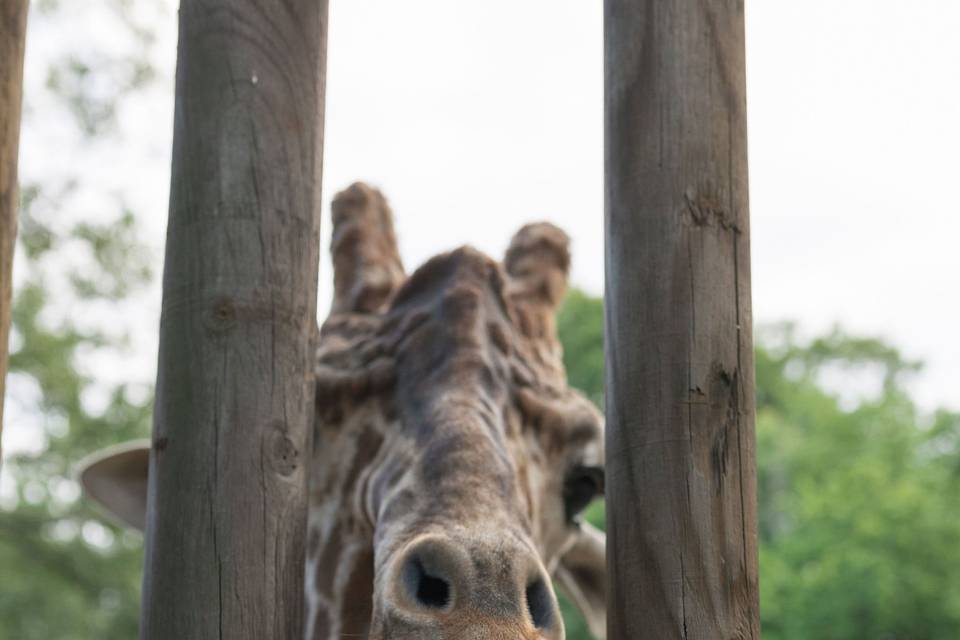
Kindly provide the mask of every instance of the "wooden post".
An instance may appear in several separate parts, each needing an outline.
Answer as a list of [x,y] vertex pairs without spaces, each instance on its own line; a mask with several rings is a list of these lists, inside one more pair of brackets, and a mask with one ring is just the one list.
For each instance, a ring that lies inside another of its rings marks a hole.
[[606,258],[607,412],[609,584],[609,637],[614,640],[759,638],[754,386],[752,345],[743,0],[605,0]]
[[23,70],[28,0],[0,0],[0,436],[3,428],[3,409],[5,393],[5,379],[8,366],[8,348],[12,301],[12,272],[17,226],[18,188],[18,155],[22,100]]
[[314,401],[312,366],[316,322],[327,0],[182,0],[180,12],[172,181],[160,328],[160,348],[149,489],[141,637],[153,640],[229,640],[300,639],[302,635],[307,468]]

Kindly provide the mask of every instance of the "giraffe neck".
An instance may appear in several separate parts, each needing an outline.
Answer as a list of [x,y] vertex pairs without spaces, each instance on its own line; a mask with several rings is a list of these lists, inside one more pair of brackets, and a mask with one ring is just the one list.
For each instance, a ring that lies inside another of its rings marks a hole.
[[[381,503],[383,491],[391,491],[402,484],[397,479],[409,465],[408,446],[389,407],[384,402],[374,402],[365,407],[350,406],[349,411],[334,410],[328,415],[318,416],[314,436],[315,446],[311,470],[310,509],[308,520],[306,581],[307,637],[313,640],[327,640],[331,638],[367,638],[372,613],[375,567],[376,505]],[[343,415],[350,415],[347,421],[338,420]]]
[[318,416],[311,479],[305,595],[308,615],[306,637],[312,640],[327,640],[331,638],[367,637],[371,615],[374,575],[374,520],[366,501],[366,488],[381,456],[390,448],[383,445],[391,432],[389,419],[378,406],[360,410],[353,408],[348,422],[337,423],[336,416]]

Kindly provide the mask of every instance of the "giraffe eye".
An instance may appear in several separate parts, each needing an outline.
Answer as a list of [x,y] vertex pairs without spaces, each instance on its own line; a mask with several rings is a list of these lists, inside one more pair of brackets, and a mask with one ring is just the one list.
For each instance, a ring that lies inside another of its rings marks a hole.
[[596,498],[604,494],[604,468],[597,466],[577,466],[567,476],[564,483],[563,497],[567,521],[572,524],[577,523],[580,513]]

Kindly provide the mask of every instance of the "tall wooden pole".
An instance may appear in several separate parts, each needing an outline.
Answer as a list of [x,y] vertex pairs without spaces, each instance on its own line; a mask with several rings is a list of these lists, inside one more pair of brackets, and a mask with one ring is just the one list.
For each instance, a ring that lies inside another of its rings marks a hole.
[[182,0],[180,12],[171,197],[164,276],[158,376],[149,490],[141,637],[153,640],[270,639],[298,640],[302,637],[306,475],[313,410],[312,345],[316,330],[316,315],[327,8],[326,0]]
[[17,228],[18,186],[18,156],[22,101],[23,70],[28,0],[0,0],[0,436],[3,428],[3,409],[5,393],[5,379],[8,366],[8,344],[11,321],[13,257]]
[[609,638],[619,640],[759,638],[754,389],[751,311],[743,0],[605,0],[607,447],[608,456]]

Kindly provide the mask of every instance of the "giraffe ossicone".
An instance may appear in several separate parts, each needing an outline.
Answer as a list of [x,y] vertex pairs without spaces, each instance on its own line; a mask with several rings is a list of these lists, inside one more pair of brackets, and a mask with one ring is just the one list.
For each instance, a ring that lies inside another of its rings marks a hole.
[[[388,203],[378,191],[359,182],[337,195],[333,205],[334,302],[321,332],[316,358],[316,416],[310,477],[305,596],[308,640],[343,638],[451,640],[562,639],[565,635],[553,588],[554,581],[581,610],[595,636],[605,637],[605,535],[578,518],[581,511],[603,492],[603,419],[591,402],[567,384],[554,316],[566,288],[570,258],[568,236],[548,222],[524,226],[513,238],[502,265],[468,246],[434,257],[408,277],[403,271]],[[118,511],[126,522],[144,522],[130,503],[131,466],[116,457],[132,455],[130,449],[114,453],[88,467],[81,478],[97,500]]]

